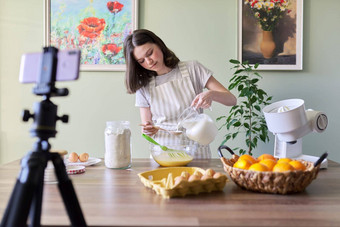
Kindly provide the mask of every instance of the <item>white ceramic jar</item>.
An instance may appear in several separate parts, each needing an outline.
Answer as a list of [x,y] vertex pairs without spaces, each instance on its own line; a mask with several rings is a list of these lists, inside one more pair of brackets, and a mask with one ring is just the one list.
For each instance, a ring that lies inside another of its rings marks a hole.
[[131,168],[131,139],[130,122],[126,121],[106,121],[105,136],[105,164],[106,168],[121,169]]

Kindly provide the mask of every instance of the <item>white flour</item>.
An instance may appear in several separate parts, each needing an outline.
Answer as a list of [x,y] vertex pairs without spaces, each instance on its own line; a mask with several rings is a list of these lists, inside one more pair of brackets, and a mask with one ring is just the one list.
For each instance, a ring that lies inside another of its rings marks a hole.
[[107,168],[129,168],[131,165],[131,145],[130,141],[131,133],[129,126],[126,122],[108,122],[107,127],[105,131],[105,164]]

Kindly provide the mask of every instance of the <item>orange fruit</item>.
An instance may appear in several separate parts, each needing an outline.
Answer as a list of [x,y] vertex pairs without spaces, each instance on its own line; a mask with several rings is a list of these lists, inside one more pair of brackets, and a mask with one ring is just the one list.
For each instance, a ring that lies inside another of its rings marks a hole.
[[281,158],[277,161],[277,163],[286,162],[288,163],[293,160],[289,158]]
[[301,162],[297,160],[294,160],[288,163],[293,166],[295,170],[300,170],[304,171],[306,170],[306,166]]
[[273,172],[278,172],[293,171],[295,170],[294,167],[287,162],[283,162],[279,163],[279,161],[273,168]]
[[259,163],[263,164],[267,166],[269,171],[272,171],[274,166],[275,166],[277,162],[271,159],[263,159],[265,160],[261,160]]
[[276,159],[273,155],[269,154],[264,154],[260,155],[257,159],[258,162],[262,161],[260,160],[270,159],[275,161],[276,163]]
[[245,159],[241,160],[243,159],[238,159],[238,161],[234,163],[233,167],[236,168],[242,169],[246,169],[247,170],[252,164],[249,160]]
[[268,167],[266,165],[259,163],[255,163],[251,165],[248,170],[259,171],[269,171]]
[[255,158],[248,154],[243,154],[245,155],[240,156],[238,160],[248,160],[252,163],[251,164],[258,162],[257,161]]

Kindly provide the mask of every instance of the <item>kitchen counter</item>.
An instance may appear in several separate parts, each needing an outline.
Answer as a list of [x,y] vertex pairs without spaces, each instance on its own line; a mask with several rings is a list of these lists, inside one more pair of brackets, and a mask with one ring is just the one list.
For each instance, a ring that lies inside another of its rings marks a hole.
[[[137,174],[146,171],[160,167],[151,159],[133,159],[132,168],[127,170],[115,170],[106,168],[103,162],[93,166],[86,167],[86,172],[78,175],[70,175],[86,220],[87,224],[93,226],[310,226],[339,226],[340,222],[340,164],[330,161],[328,170],[320,170],[318,177],[302,193],[286,195],[280,195],[257,193],[241,189],[231,181],[227,182],[223,192],[206,193],[179,198],[164,199],[142,184]],[[70,223],[56,184],[45,184],[44,191],[42,214],[41,221],[43,225],[60,225],[69,226]],[[19,160],[0,166],[0,213],[2,217],[15,182],[16,177],[20,171]],[[211,160],[195,160],[188,165],[203,168],[210,168],[224,173],[222,164],[218,158]]]

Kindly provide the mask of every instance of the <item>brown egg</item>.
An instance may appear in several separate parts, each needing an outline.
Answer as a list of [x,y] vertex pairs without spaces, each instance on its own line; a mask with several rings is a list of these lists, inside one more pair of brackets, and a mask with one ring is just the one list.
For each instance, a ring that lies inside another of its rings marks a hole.
[[191,175],[188,180],[190,182],[200,180],[200,177],[197,175]]
[[203,175],[200,171],[197,170],[193,173],[193,175],[197,175],[200,179]]
[[79,155],[79,160],[82,162],[86,162],[89,158],[89,154],[87,153],[83,153]]
[[205,175],[211,176],[212,177],[215,173],[216,172],[212,169],[208,169],[205,171]]
[[68,158],[69,161],[72,162],[77,162],[78,160],[78,154],[75,152],[71,152]]
[[221,172],[216,172],[213,176],[214,179],[216,179],[224,175],[225,174],[219,173]]
[[187,180],[182,176],[178,176],[174,179],[175,183],[174,184],[176,185],[180,183],[181,182]]
[[188,179],[190,176],[190,175],[187,171],[183,171],[181,174],[181,176],[183,176],[187,181]]
[[204,175],[201,177],[201,181],[202,180],[212,179],[212,176],[208,175]]

